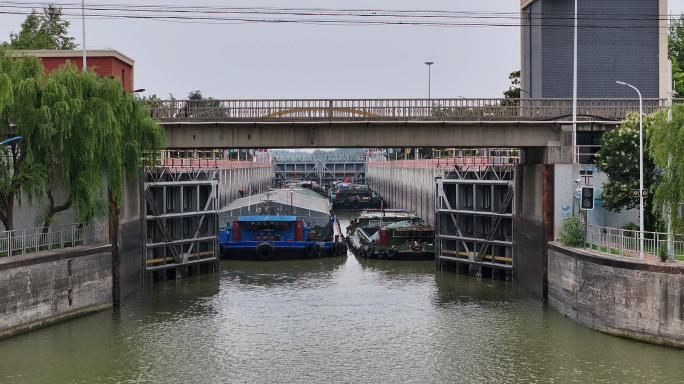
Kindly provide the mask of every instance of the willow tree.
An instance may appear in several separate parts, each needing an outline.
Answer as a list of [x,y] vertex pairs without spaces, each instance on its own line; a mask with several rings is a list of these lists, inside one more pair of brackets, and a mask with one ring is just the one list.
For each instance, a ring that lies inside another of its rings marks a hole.
[[[6,229],[13,229],[13,205],[23,197],[31,204],[38,202],[46,205],[43,216],[36,218],[47,226],[52,222],[56,213],[73,207],[81,221],[89,221],[96,215],[106,215],[109,198],[108,187],[113,202],[119,202],[123,194],[124,169],[132,179],[137,177],[143,151],[161,149],[164,139],[162,130],[150,117],[149,110],[142,102],[124,90],[119,79],[99,76],[91,70],[82,71],[70,62],[46,75],[39,59],[31,57],[22,57],[15,60],[6,55],[0,55],[0,134],[23,137],[6,148],[0,149],[6,152],[0,172],[0,218]],[[64,201],[57,201],[56,189],[63,189]]]
[[681,150],[684,146],[684,104],[673,105],[671,121],[667,115],[667,110],[658,111],[652,115],[652,125],[649,131],[650,149],[653,155],[656,167],[662,170],[662,180],[655,192],[654,200],[656,205],[664,208],[664,212],[670,212],[672,230],[676,233],[684,233],[684,211],[682,205],[684,198],[684,151]]

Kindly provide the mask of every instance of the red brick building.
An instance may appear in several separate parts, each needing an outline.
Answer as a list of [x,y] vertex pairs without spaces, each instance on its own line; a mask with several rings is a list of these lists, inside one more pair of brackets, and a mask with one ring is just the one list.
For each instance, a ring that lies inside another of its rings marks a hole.
[[[110,76],[121,79],[125,90],[130,92],[134,90],[134,60],[115,50],[86,50],[86,57],[87,66],[92,69],[101,76]],[[46,71],[49,72],[57,68],[68,60],[74,63],[80,68],[83,64],[83,55],[81,50],[18,50],[13,52],[14,57],[18,57],[23,55],[34,56],[41,58]]]

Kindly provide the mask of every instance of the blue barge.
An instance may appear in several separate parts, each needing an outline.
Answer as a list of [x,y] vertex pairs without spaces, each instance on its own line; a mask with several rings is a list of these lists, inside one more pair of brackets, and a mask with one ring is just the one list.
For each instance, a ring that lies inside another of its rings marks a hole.
[[276,190],[265,194],[238,199],[222,210],[219,217],[227,224],[219,229],[219,246],[221,258],[237,260],[286,260],[346,255],[347,245],[339,239],[333,239],[332,220],[328,205],[324,198],[299,193],[292,190]]

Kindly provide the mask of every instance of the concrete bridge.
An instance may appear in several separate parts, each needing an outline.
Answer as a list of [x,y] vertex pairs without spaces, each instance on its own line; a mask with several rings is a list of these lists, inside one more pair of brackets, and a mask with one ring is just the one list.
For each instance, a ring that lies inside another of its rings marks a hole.
[[[153,117],[165,126],[168,148],[322,148],[345,147],[498,147],[521,148],[557,147],[571,145],[560,131],[569,132],[572,118],[572,99],[458,99],[296,100],[186,100],[149,101]],[[629,111],[638,111],[639,99],[578,99],[578,131],[607,130],[620,123]],[[644,99],[644,113],[650,113],[667,105],[666,99]]]

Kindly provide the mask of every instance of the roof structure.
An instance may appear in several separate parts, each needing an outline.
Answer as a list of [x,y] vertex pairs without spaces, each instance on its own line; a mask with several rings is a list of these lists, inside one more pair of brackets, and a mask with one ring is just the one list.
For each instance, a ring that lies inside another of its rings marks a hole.
[[[296,216],[298,220],[302,220],[320,233],[328,235],[331,230],[330,217],[331,219],[329,201],[319,195],[315,196],[288,189],[278,189],[262,194],[253,195],[235,200],[219,211],[219,220],[222,225],[238,221],[240,217],[247,216],[267,215],[288,216]],[[264,209],[267,204],[268,210]]]

